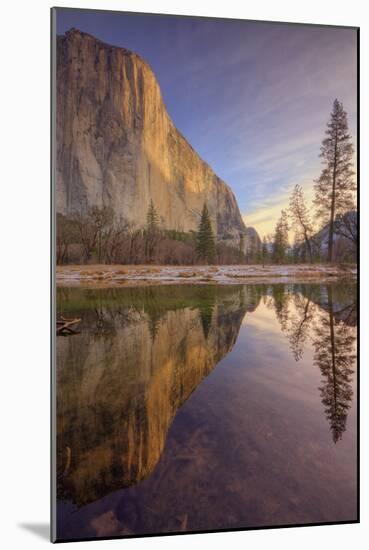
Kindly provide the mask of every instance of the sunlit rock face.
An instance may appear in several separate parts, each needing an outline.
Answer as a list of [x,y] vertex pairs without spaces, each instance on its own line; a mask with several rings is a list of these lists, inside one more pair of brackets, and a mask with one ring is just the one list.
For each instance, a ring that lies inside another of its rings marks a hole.
[[58,337],[57,354],[57,432],[58,496],[73,500],[78,506],[93,501],[116,489],[132,485],[143,479],[153,471],[163,451],[168,430],[177,411],[201,382],[225,355],[230,352],[236,340],[244,314],[257,306],[260,296],[246,296],[247,290],[235,288],[219,291],[214,288],[207,291],[198,299],[183,288],[184,297],[173,308],[160,306],[160,290],[137,289],[116,291],[107,289],[101,291],[101,300],[89,303],[88,290],[72,289],[60,289],[59,311],[69,313],[68,305],[79,302],[80,295],[85,305],[72,312],[83,317],[81,334],[66,338]]
[[112,207],[117,215],[140,226],[144,225],[149,204],[152,198],[163,228],[188,231],[197,229],[202,208],[205,200],[210,212],[214,228],[219,235],[230,234],[238,237],[245,229],[235,197],[231,190],[197,154],[173,124],[165,107],[158,83],[149,65],[137,55],[125,49],[111,46],[77,30],[72,30],[57,38],[57,166],[56,199],[57,211],[68,215],[85,210],[92,205]]

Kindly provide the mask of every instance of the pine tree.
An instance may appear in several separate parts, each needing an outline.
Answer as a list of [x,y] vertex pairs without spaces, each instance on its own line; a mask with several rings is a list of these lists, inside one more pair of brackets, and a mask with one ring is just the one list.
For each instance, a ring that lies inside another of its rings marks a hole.
[[146,218],[145,243],[146,258],[149,263],[152,261],[155,249],[160,237],[159,219],[155,208],[152,200],[151,199]]
[[147,229],[153,231],[157,230],[158,228],[158,215],[154,206],[152,199],[151,199],[147,214],[146,221]]
[[199,258],[208,263],[212,263],[214,261],[215,253],[215,240],[214,235],[211,224],[210,216],[205,202],[202,212],[201,218],[197,235],[196,251]]
[[288,229],[289,231],[287,213],[284,209],[283,211],[282,209],[280,218],[277,223],[275,230],[273,246],[273,261],[279,264],[286,260],[286,252],[289,244],[288,241]]
[[250,259],[251,263],[253,263],[257,257],[258,251],[258,242],[256,237],[254,234],[250,234],[248,239],[249,243],[247,251],[248,262]]
[[240,232],[239,235],[240,239],[239,241],[238,260],[240,264],[243,263],[244,258],[245,242],[245,237],[244,233]]
[[261,257],[262,255],[262,266],[264,267],[268,252],[267,241],[265,236],[264,235],[262,242]]
[[292,220],[292,225],[296,231],[295,238],[297,242],[301,240],[304,241],[307,252],[308,252],[310,263],[312,263],[312,252],[311,239],[313,232],[313,228],[309,213],[301,186],[295,184],[295,186],[290,199],[290,204],[289,208]]
[[343,108],[342,103],[335,99],[330,119],[327,125],[326,138],[322,141],[321,152],[324,167],[320,176],[315,182],[315,197],[314,202],[316,206],[318,215],[325,223],[329,222],[328,249],[328,261],[333,262],[333,238],[335,228],[334,223],[337,214],[343,214],[347,211],[353,209],[354,201],[355,184],[352,160],[354,151],[351,137],[348,130],[347,115]]

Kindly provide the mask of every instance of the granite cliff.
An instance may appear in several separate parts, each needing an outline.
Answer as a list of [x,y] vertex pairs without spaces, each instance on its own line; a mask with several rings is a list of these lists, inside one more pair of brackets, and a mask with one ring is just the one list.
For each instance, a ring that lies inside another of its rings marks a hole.
[[66,215],[84,211],[91,206],[111,206],[117,216],[140,226],[144,226],[149,203],[152,198],[163,228],[188,231],[197,229],[201,210],[206,200],[214,228],[219,236],[229,234],[236,237],[246,230],[233,192],[198,155],[174,125],[166,109],[157,80],[149,65],[134,52],[104,43],[92,36],[73,29],[57,38],[57,154],[56,201],[57,211]]

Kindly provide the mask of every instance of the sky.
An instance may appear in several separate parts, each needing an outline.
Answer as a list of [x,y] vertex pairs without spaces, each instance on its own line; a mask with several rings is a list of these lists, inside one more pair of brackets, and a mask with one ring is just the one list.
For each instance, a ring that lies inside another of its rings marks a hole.
[[295,184],[302,185],[307,199],[313,199],[313,182],[321,172],[320,147],[334,99],[339,98],[347,112],[350,131],[356,146],[357,91],[356,32],[353,28],[315,26],[199,18],[161,16],[57,9],[57,33],[62,34],[73,26],[104,41],[136,52],[150,64],[160,85],[166,107],[176,126],[198,153],[231,188],[235,194],[246,225],[255,227],[261,237],[272,232],[282,209],[288,206],[288,198]]

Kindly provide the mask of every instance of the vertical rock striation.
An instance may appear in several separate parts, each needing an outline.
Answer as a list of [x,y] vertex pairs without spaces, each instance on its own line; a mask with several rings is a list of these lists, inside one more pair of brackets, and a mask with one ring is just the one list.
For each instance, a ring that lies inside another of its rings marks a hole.
[[149,204],[152,198],[163,228],[188,231],[197,229],[201,210],[205,201],[211,214],[213,226],[218,235],[230,234],[235,236],[246,230],[234,195],[231,190],[198,155],[173,124],[164,104],[159,85],[149,65],[133,52],[106,44],[87,34],[74,29],[57,38],[57,172],[56,195],[57,211],[67,215],[85,210],[92,205],[112,207],[117,216],[140,226],[144,225]]

